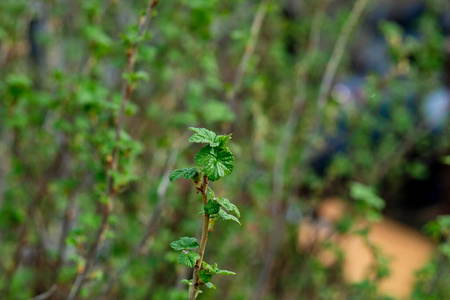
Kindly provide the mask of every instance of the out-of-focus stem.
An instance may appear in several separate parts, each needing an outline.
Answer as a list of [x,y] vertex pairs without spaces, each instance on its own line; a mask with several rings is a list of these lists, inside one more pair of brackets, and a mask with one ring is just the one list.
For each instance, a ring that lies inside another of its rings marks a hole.
[[113,275],[104,291],[103,290],[102,294],[100,298],[106,300],[108,296],[114,285],[123,273],[140,254],[147,243],[152,236],[156,233],[157,227],[157,221],[163,207],[163,204],[166,199],[166,193],[169,181],[169,175],[171,170],[172,170],[179,152],[180,150],[176,145],[172,150],[167,161],[166,167],[164,172],[160,179],[160,183],[157,189],[157,203],[154,209],[151,217],[146,227],[146,230],[139,244],[135,248],[124,265]]
[[[77,298],[86,277],[90,271],[94,264],[96,255],[98,248],[101,243],[103,236],[108,226],[108,219],[111,213],[113,207],[116,190],[115,192],[112,176],[108,173],[107,182],[107,198],[106,202],[103,206],[102,217],[101,223],[97,231],[94,242],[90,248],[87,255],[84,270],[77,277],[72,287],[67,300],[73,300]],[[125,115],[125,108],[128,101],[133,90],[133,85],[124,79],[122,90],[122,99],[118,116],[115,128],[115,142],[120,141],[120,134],[123,126]],[[139,26],[138,33],[138,37],[143,37],[146,31],[152,16],[153,9],[157,4],[159,0],[150,0],[147,6],[146,13],[142,21]],[[127,51],[127,60],[125,70],[126,73],[130,73],[134,70],[139,43],[134,43]],[[113,172],[118,170],[119,154],[119,149],[115,147],[112,153],[112,160],[111,169]]]
[[[304,89],[299,89],[293,103],[293,108],[287,122],[278,148],[277,157],[274,167],[273,192],[272,191],[273,203],[273,207],[272,211],[275,219],[273,229],[270,235],[271,243],[266,255],[262,269],[260,273],[253,298],[255,300],[261,299],[265,293],[273,262],[282,240],[285,222],[284,221],[287,204],[284,198],[284,170],[286,162],[287,153],[292,141],[293,132],[298,122],[300,111],[303,105]],[[348,20],[344,25],[339,35],[332,54],[324,73],[321,83],[317,102],[316,117],[311,126],[309,132],[304,149],[301,156],[299,168],[302,172],[306,166],[313,149],[313,141],[323,118],[323,111],[325,107],[326,100],[340,63],[351,33],[365,6],[369,0],[356,0]],[[304,57],[309,58],[309,55],[314,55],[315,48],[318,47],[319,26],[320,22],[313,25],[311,32],[311,39],[308,54]],[[299,69],[299,78],[306,80],[306,76],[309,70],[307,61],[304,66],[301,62]]]
[[264,0],[259,4],[258,9],[252,24],[250,32],[250,37],[247,44],[243,55],[240,61],[237,72],[235,74],[233,82],[233,86],[227,95],[227,100],[233,105],[235,101],[235,97],[241,86],[244,75],[247,68],[250,60],[254,53],[259,34],[267,11],[268,6],[271,0]]

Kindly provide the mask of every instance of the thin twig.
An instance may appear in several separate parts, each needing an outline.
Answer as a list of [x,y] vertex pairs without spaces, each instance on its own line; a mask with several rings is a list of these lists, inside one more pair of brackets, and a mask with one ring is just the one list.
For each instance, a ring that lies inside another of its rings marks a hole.
[[64,218],[58,244],[58,252],[57,259],[54,265],[53,275],[54,281],[56,281],[62,265],[63,265],[66,255],[67,244],[66,243],[66,239],[70,231],[74,217],[75,217],[76,211],[75,200],[76,192],[84,189],[84,187],[88,185],[90,176],[86,176],[83,182],[78,186],[68,193],[67,200],[67,205],[64,212]]
[[7,147],[0,139],[0,209],[2,208],[3,200],[3,195],[5,190],[6,184],[6,178],[7,178],[6,174],[9,174],[11,166],[10,158],[8,157],[7,152]]
[[57,289],[57,285],[55,284],[53,285],[52,285],[50,289],[47,291],[28,300],[43,300],[49,298]]
[[117,281],[120,277],[128,268],[135,259],[141,254],[143,249],[147,243],[150,238],[156,233],[158,219],[166,199],[166,194],[169,181],[169,175],[175,164],[178,154],[180,150],[176,145],[172,150],[167,161],[165,171],[164,171],[157,189],[157,203],[154,209],[151,217],[146,227],[146,230],[140,242],[134,249],[132,253],[128,258],[128,259],[123,265],[111,278],[107,286],[102,293],[100,299],[106,299]]
[[66,210],[65,208],[63,224],[59,241],[58,246],[58,257],[56,265],[56,269],[58,269],[65,256],[66,242],[66,238],[70,228],[70,223],[74,216],[75,195],[74,191],[71,191],[68,196]]
[[[304,86],[302,89],[302,83],[306,81],[306,76],[309,70],[307,62],[303,60],[299,67],[300,85],[293,102],[293,107],[290,115],[286,123],[278,149],[273,174],[273,213],[275,217],[274,227],[270,235],[271,243],[264,260],[264,264],[260,273],[253,298],[254,300],[258,300],[262,298],[265,292],[275,256],[281,243],[285,224],[285,212],[287,205],[283,196],[284,190],[284,171],[286,163],[288,151],[292,142],[293,133],[298,123],[300,115],[300,111],[304,103]],[[303,170],[306,165],[307,159],[312,151],[315,132],[321,123],[323,111],[325,107],[327,97],[351,33],[355,25],[361,14],[364,7],[368,0],[357,0],[353,8],[350,16],[340,33],[331,57],[328,63],[323,77],[317,102],[317,111],[318,115],[313,123],[312,128],[306,142],[299,169]],[[312,27],[310,37],[309,50],[305,58],[309,58],[310,55],[315,55],[316,47],[319,47],[320,22],[316,22]],[[319,12],[322,8],[322,4],[318,6]]]
[[303,59],[298,64],[296,68],[298,71],[298,83],[297,90],[292,105],[289,116],[286,122],[284,130],[277,149],[277,153],[273,171],[272,194],[273,202],[272,213],[275,219],[273,229],[270,235],[271,242],[269,248],[266,253],[263,266],[258,277],[258,281],[256,285],[255,292],[253,299],[261,299],[265,292],[274,259],[281,241],[282,233],[284,230],[284,224],[283,220],[285,216],[284,210],[285,206],[283,199],[284,183],[284,172],[288,155],[292,142],[294,131],[298,124],[303,107],[306,99],[305,95],[305,91],[307,83],[307,75],[311,66],[310,61],[314,60],[319,46],[320,38],[320,31],[323,19],[323,7],[327,5],[328,0],[323,0],[318,6],[315,14],[314,23],[311,29],[308,51]]
[[305,150],[302,153],[300,161],[300,165],[304,167],[313,152],[314,148],[313,146],[315,138],[318,136],[318,132],[323,119],[323,115],[328,97],[330,91],[345,50],[351,35],[368,1],[369,0],[357,0],[354,5],[348,19],[344,25],[339,35],[331,56],[328,62],[323,76],[321,81],[318,98],[316,104],[316,116],[312,124],[309,136],[307,137]]
[[293,135],[296,127],[297,127],[306,98],[306,94],[307,76],[312,66],[311,61],[315,60],[317,56],[320,43],[320,33],[323,21],[324,13],[325,8],[330,0],[322,0],[317,7],[310,33],[308,50],[304,57],[299,63],[297,69],[298,84],[297,89],[289,116],[286,122],[280,142],[278,146],[276,158],[273,171],[273,193],[275,199],[281,199],[284,187],[284,171],[289,150],[292,143]]
[[[5,282],[10,282],[21,263],[21,255],[22,249],[26,243],[28,234],[30,229],[29,222],[36,224],[36,214],[40,201],[48,192],[48,183],[60,174],[61,171],[60,167],[62,164],[64,149],[64,145],[62,145],[59,151],[54,157],[52,162],[39,182],[36,194],[32,199],[27,209],[27,214],[29,218],[24,222],[19,230],[18,241],[14,253],[12,266],[8,268],[5,274]],[[45,244],[45,240],[42,232],[38,229],[36,230],[37,240],[37,245],[38,249],[45,253],[47,252],[47,247]],[[10,285],[6,284],[0,292],[3,298],[7,298],[10,290]],[[43,256],[45,266],[48,266],[47,256]],[[32,226],[32,228],[36,228],[36,226]]]
[[233,108],[235,104],[235,99],[236,95],[240,89],[246,71],[251,58],[253,56],[260,31],[269,5],[272,0],[262,0],[258,7],[258,9],[252,24],[250,32],[250,36],[243,55],[241,59],[237,70],[234,77],[233,85],[228,93],[227,93],[226,97],[230,104]]
[[384,157],[381,157],[371,173],[369,174],[368,179],[368,184],[374,184],[382,178],[386,176],[395,166],[397,166],[402,157],[416,145],[430,134],[430,131],[422,128],[424,126],[420,125],[418,127],[411,129],[410,133],[403,139],[401,139],[390,153]]
[[[192,285],[190,289],[189,296],[189,300],[195,300],[197,296],[200,283],[199,274],[203,259],[208,237],[208,229],[210,216],[205,212],[204,215],[204,220],[202,230],[202,235],[199,249],[199,253],[198,253],[200,257],[197,261],[194,267]],[[203,204],[206,205],[207,203],[207,196],[208,178],[205,173],[203,180],[201,188],[199,188],[202,196]]]
[[[4,282],[9,283],[11,282],[13,276],[18,268],[20,264],[21,256],[21,252],[24,245],[25,245],[27,233],[27,228],[28,227],[25,226],[21,227],[18,236],[19,236],[13,257],[13,263],[10,267],[6,269],[3,280]],[[2,298],[7,299],[9,295],[11,285],[6,283],[4,287],[1,291]]]
[[[108,196],[107,201],[103,208],[103,213],[101,223],[97,231],[94,242],[88,252],[83,272],[78,275],[72,287],[67,300],[72,300],[76,299],[84,282],[85,278],[90,271],[94,264],[96,254],[104,233],[108,226],[108,219],[112,210],[116,191],[114,188],[113,179],[110,172],[108,172],[107,183],[107,192]],[[116,145],[120,140],[120,134],[123,126],[125,115],[125,108],[128,101],[133,90],[133,85],[124,80],[123,82],[122,95],[122,99],[115,129],[115,139]],[[159,0],[150,0],[147,6],[146,13],[142,22],[139,24],[138,35],[141,39],[146,31],[152,16],[153,9],[157,4]],[[125,69],[125,73],[131,73],[134,69],[136,60],[136,56],[139,44],[135,42],[127,51],[127,61]],[[113,149],[111,169],[113,172],[118,170],[119,153],[117,146]]]

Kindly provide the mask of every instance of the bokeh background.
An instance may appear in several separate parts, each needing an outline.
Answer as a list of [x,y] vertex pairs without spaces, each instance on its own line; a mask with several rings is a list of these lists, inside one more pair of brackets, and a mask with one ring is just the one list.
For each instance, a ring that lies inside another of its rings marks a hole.
[[[168,244],[182,236],[201,236],[201,201],[190,181],[169,182],[168,175],[172,169],[194,166],[193,157],[200,147],[188,142],[190,126],[207,128],[222,134],[234,133],[228,145],[237,159],[233,173],[213,185],[215,192],[239,206],[242,224],[219,222],[209,238],[205,260],[238,274],[213,278],[216,289],[205,289],[198,299],[450,299],[450,217],[445,217],[450,211],[450,3],[445,0],[260,0],[161,0],[153,9],[147,33],[140,38],[137,29],[148,3],[143,0],[1,0],[0,13],[0,299],[66,299],[78,273],[82,273],[104,213],[110,177],[114,188],[114,206],[78,299],[187,299],[187,286],[179,281],[192,278],[191,270],[177,263],[177,254]],[[124,82],[136,87],[125,107],[121,138],[115,139]],[[414,250],[423,254],[423,263],[412,271],[407,264],[394,270],[393,265],[401,256],[415,262]],[[134,73],[123,74],[130,46],[139,43]],[[390,285],[407,287],[400,292],[381,287],[393,274],[404,271],[409,282],[395,281]],[[355,275],[349,271],[349,265],[362,266],[359,254],[369,252],[367,268]],[[395,258],[379,241],[394,231],[399,234],[385,244],[401,249]],[[118,168],[110,169],[114,151],[118,158]],[[331,199],[340,205],[323,206]],[[386,228],[377,237],[377,225]],[[348,238],[361,240],[356,246]]]

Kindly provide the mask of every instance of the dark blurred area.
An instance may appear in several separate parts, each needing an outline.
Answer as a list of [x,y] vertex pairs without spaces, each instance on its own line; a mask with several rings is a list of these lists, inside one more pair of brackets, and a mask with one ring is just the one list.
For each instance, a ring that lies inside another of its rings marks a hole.
[[[383,33],[383,24],[390,22],[396,25],[401,34],[398,38],[405,39],[412,37],[420,41],[427,39],[420,30],[420,20],[427,14],[425,1],[382,1],[373,6],[362,23],[356,39],[351,49],[350,56],[351,73],[345,78],[341,78],[334,86],[333,94],[337,101],[347,106],[353,106],[363,110],[370,96],[364,90],[368,75],[390,76],[389,71],[395,63],[390,54],[390,46]],[[401,185],[395,188],[395,194],[391,192],[392,186],[389,182],[384,182],[385,190],[380,191],[387,201],[386,214],[404,223],[420,229],[425,223],[433,219],[439,214],[450,214],[450,166],[442,163],[442,156],[448,154],[449,149],[423,156],[418,146],[411,146],[402,154],[410,161],[418,160],[429,170],[420,178],[415,178],[413,173],[405,177]],[[445,137],[449,133],[443,128],[448,128],[450,112],[450,10],[443,10],[438,13],[437,29],[443,36],[445,43],[440,49],[444,58],[439,74],[440,85],[423,97],[412,93],[402,100],[408,111],[414,118],[414,126],[430,130],[431,134],[426,138],[428,143],[432,144]],[[353,128],[343,119],[339,121],[337,135],[328,138],[326,150],[317,156],[312,164],[316,173],[323,177],[335,154],[348,154]],[[382,120],[391,120],[395,117],[390,112],[390,106],[394,102],[388,85],[383,87],[383,98],[378,117]],[[371,142],[374,146],[382,138],[383,132],[376,130],[371,133]],[[412,53],[408,58],[412,62],[417,60]]]

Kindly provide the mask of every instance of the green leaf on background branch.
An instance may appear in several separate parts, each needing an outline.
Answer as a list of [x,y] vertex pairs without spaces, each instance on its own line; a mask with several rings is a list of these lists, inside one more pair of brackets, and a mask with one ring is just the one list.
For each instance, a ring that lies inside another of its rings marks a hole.
[[373,188],[370,187],[357,182],[352,182],[350,186],[350,195],[353,199],[357,201],[356,206],[359,210],[365,217],[367,219],[372,222],[379,222],[382,218],[381,210],[385,207],[385,203],[383,199],[378,196]]
[[441,253],[448,259],[450,259],[450,244],[446,243],[441,245],[440,244],[439,248],[438,248]]
[[130,85],[136,84],[139,80],[148,81],[149,79],[149,75],[147,72],[143,71],[139,71],[135,72],[125,73],[124,72],[123,77]]
[[358,201],[361,201],[365,203],[369,206],[378,210],[382,210],[384,208],[385,204],[384,200],[378,196],[374,190],[372,188],[357,182],[353,182],[350,187],[350,194],[352,198]]
[[425,229],[428,234],[433,238],[437,240],[441,239],[442,238],[449,238],[450,236],[450,215],[441,215],[443,216],[439,216],[434,220],[429,222],[425,225]]

